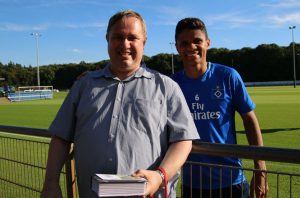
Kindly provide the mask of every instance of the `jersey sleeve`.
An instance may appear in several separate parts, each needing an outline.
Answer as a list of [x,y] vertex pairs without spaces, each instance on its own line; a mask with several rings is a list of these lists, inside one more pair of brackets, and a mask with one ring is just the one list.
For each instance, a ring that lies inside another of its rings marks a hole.
[[249,95],[242,79],[238,72],[234,70],[232,70],[231,77],[231,88],[233,91],[233,100],[235,109],[241,114],[247,113],[253,110],[254,110],[255,106],[256,106]]

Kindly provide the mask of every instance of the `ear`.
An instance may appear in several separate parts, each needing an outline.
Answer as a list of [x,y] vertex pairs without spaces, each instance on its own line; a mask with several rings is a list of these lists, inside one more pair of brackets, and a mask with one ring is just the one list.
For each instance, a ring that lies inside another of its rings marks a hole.
[[178,53],[179,53],[179,47],[177,42],[175,42],[175,46]]
[[110,35],[106,34],[106,39],[108,43],[109,40],[109,36]]
[[206,40],[207,46],[208,49],[210,46],[211,41],[210,40],[208,37]]
[[147,39],[146,37],[143,42],[143,47],[145,47]]

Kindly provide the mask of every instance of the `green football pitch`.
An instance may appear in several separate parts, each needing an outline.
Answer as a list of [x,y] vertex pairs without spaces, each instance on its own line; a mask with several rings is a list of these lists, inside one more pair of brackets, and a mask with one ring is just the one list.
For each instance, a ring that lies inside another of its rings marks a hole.
[[[296,88],[285,86],[278,87],[247,87],[249,93],[256,105],[255,111],[260,123],[264,139],[265,146],[275,147],[294,148],[300,147],[300,88]],[[65,92],[54,93],[54,99],[48,100],[41,100],[17,102],[0,103],[0,125],[4,125],[21,126],[37,128],[48,128],[55,116],[67,93]],[[238,135],[238,140],[239,144],[248,144],[243,130],[243,126],[238,113],[236,116],[236,122]]]
[[[284,86],[280,87],[255,87],[247,88],[251,97],[256,104],[255,112],[259,120],[264,140],[264,145],[270,147],[295,148],[300,148],[300,88],[298,87],[296,88]],[[247,144],[246,138],[244,134],[242,122],[237,114],[236,120],[238,135],[238,140],[240,144]]]
[[[247,88],[251,97],[256,104],[255,112],[260,123],[264,140],[264,145],[268,147],[293,148],[300,148],[300,87],[294,88],[291,86],[278,86],[276,87],[249,87]],[[42,100],[15,102],[4,102],[0,103],[0,125],[22,126],[47,129],[51,123],[55,116],[65,97],[67,92],[54,93],[54,98],[50,100]],[[300,166],[297,164],[289,164],[283,163],[267,162],[268,169],[274,171],[297,173],[298,175],[300,172]],[[247,141],[241,120],[238,114],[236,114],[237,138],[239,144],[247,145]],[[250,160],[243,160],[243,163],[246,168],[252,168],[254,163]],[[293,182],[297,187],[296,191],[300,194],[300,178]],[[274,175],[274,180],[269,177],[269,186],[272,187],[276,186]],[[269,197],[275,197],[276,190],[272,190]],[[283,182],[286,183],[289,181],[287,177]]]

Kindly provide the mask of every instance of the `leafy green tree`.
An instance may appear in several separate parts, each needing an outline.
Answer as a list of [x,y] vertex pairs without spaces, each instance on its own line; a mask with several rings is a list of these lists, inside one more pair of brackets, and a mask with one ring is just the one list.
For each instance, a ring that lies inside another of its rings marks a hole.
[[[241,75],[245,82],[274,81],[293,80],[293,58],[292,43],[286,47],[282,47],[275,44],[262,44],[254,48],[245,47],[241,49],[231,50],[224,48],[212,48],[208,50],[207,57],[208,61],[220,63],[235,68]],[[55,64],[45,65],[40,67],[40,75],[41,85],[52,85],[56,88],[61,89],[69,89],[80,74],[86,71],[90,71],[103,68],[108,62],[110,60],[103,60],[95,63],[89,63],[82,61],[77,64],[73,63],[67,64]],[[6,79],[9,85],[17,86],[32,86],[37,85],[37,68],[30,66],[26,67],[11,61],[6,64],[0,63],[0,77]],[[172,71],[172,54],[161,53],[151,57],[144,55],[143,59],[147,66],[160,72],[167,75],[170,75]],[[300,44],[295,43],[296,57],[296,76],[300,76]],[[173,61],[175,72],[182,69],[182,61],[178,54],[173,54]]]

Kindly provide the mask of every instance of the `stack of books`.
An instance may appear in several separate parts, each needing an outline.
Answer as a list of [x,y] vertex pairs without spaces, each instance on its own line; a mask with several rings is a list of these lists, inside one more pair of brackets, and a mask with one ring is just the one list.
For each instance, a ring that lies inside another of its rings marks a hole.
[[103,174],[102,174],[95,174],[92,179],[91,189],[99,196],[97,197],[120,197],[125,196],[123,197],[134,196],[141,196],[145,195],[145,191],[147,182],[147,180],[143,178],[130,176],[126,175]]

